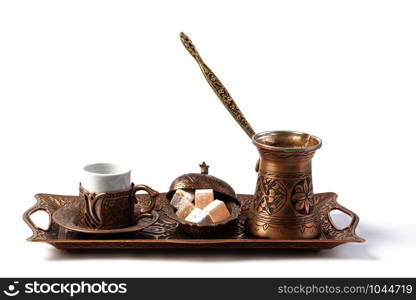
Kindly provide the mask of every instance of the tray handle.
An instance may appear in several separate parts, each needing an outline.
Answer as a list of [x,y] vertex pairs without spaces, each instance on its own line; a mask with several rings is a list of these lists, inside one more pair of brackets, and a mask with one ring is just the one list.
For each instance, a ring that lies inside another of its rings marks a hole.
[[[47,236],[51,231],[53,225],[52,216],[55,211],[59,208],[68,203],[75,200],[78,197],[47,194],[36,194],[35,197],[37,201],[32,207],[25,211],[23,215],[23,219],[33,232],[32,236],[27,239],[30,241],[39,240],[43,240],[47,239]],[[40,210],[46,212],[49,216],[49,224],[47,229],[40,228],[35,224],[31,218],[31,215]]]
[[[319,212],[319,216],[321,225],[321,229],[326,238],[331,239],[336,239],[349,240],[359,242],[364,242],[365,240],[357,235],[355,231],[359,221],[358,215],[338,203],[337,200],[338,194],[330,192],[326,193],[315,194],[315,197],[318,204]],[[342,229],[337,228],[330,216],[330,212],[334,210],[338,210],[350,216],[351,220],[350,224],[346,227]]]
[[[51,213],[46,209],[42,207],[39,207],[36,203],[34,206],[25,212],[23,218],[26,223],[27,223],[34,233],[37,231],[49,232],[51,225],[51,220],[50,222],[51,217]],[[31,218],[30,218],[33,213],[37,212],[38,211],[45,211],[49,216],[49,224],[47,228],[48,229],[44,229],[39,227],[33,222]]]

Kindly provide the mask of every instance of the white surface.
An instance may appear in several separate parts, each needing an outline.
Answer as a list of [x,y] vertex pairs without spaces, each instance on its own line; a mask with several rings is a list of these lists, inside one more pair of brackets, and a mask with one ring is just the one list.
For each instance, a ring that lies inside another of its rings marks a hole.
[[92,164],[89,164],[83,167],[82,170],[81,183],[83,187],[92,193],[100,193],[118,191],[122,191],[127,190],[131,188],[131,169],[112,163],[96,163]]
[[[411,267],[415,251],[415,166],[416,28],[416,3],[411,1],[224,1],[53,1],[0,1],[0,123],[1,133],[0,178],[2,193],[0,216],[1,239],[0,276],[416,276],[415,268]],[[38,192],[77,194],[79,169],[85,164],[100,161],[117,161],[133,167],[133,182],[147,184],[160,191],[166,191],[174,178],[183,173],[199,171],[199,164],[204,160],[211,166],[209,172],[227,181],[240,193],[253,193],[256,181],[255,164],[258,156],[255,148],[212,92],[194,61],[179,42],[179,31],[185,31],[193,40],[202,56],[227,87],[256,131],[280,129],[304,131],[319,136],[324,141],[314,158],[314,191],[319,192],[333,191],[338,193],[340,202],[360,215],[359,234],[367,239],[366,244],[353,244],[318,253],[219,253],[116,252],[71,254],[60,252],[45,244],[36,244],[25,241],[31,232],[21,218],[22,213],[34,203],[33,195]]]

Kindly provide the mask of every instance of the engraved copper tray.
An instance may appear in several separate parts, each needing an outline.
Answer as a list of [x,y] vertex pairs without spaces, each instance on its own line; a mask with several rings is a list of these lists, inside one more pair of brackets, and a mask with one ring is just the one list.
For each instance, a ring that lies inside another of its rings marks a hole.
[[[333,193],[327,193],[315,194],[322,232],[321,238],[312,240],[274,240],[253,238],[246,233],[245,224],[248,208],[254,195],[237,195],[242,207],[242,212],[237,222],[228,226],[220,235],[206,239],[195,239],[182,233],[177,222],[167,217],[164,211],[168,203],[165,193],[161,193],[157,198],[156,209],[160,216],[157,222],[142,231],[115,235],[96,235],[73,232],[58,225],[52,221],[46,230],[41,229],[32,222],[30,215],[39,210],[43,210],[51,216],[55,210],[76,200],[77,196],[69,196],[46,194],[38,194],[34,197],[38,200],[36,204],[24,213],[23,218],[33,231],[33,235],[27,239],[32,242],[43,242],[48,243],[59,249],[73,250],[90,249],[180,249],[245,249],[249,248],[260,249],[303,249],[312,250],[329,249],[345,243],[365,241],[354,233],[359,220],[356,214],[340,205],[336,201],[337,195]],[[350,225],[343,229],[338,229],[333,223],[329,215],[330,210],[337,209],[351,216],[352,220]],[[142,201],[149,196],[138,194],[138,200]]]

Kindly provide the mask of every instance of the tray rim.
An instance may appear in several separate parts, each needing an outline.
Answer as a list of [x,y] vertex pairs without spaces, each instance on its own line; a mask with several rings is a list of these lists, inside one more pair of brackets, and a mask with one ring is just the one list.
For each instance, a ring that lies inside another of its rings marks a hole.
[[31,240],[27,237],[27,241],[34,242],[59,243],[127,243],[152,243],[159,244],[165,243],[180,244],[205,244],[228,243],[272,243],[270,244],[280,243],[336,243],[340,244],[345,243],[362,243],[366,241],[365,239],[355,240],[326,239],[317,239],[313,240],[309,239],[305,240],[283,240],[261,239],[104,239],[106,240],[98,239],[59,239]]

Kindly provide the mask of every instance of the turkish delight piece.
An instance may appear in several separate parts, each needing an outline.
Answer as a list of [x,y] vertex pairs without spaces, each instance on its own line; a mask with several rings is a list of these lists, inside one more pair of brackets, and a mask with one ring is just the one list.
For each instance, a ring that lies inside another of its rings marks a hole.
[[208,213],[198,208],[195,208],[186,218],[185,220],[191,222],[195,223],[199,223],[212,222],[212,221]]
[[195,208],[193,204],[187,201],[183,204],[180,209],[176,211],[176,214],[179,218],[184,219],[191,213],[194,209]]
[[192,203],[192,202],[194,199],[194,194],[191,192],[180,189],[177,189],[170,202],[170,204],[178,210],[180,210],[182,206],[187,204],[188,203]]
[[214,201],[207,205],[203,210],[204,211],[209,214],[209,215],[213,222],[220,222],[230,217],[230,213],[224,202],[219,200],[214,200]]
[[195,192],[195,206],[198,208],[203,209],[209,204],[214,201],[214,196],[213,189],[197,189]]

